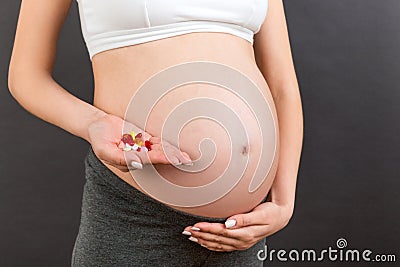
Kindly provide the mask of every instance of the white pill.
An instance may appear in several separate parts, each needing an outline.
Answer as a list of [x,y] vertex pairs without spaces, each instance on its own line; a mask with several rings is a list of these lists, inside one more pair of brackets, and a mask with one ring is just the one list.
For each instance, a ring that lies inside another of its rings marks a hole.
[[135,143],[132,147],[133,150],[137,150],[138,147],[140,147],[136,144]]
[[124,151],[128,151],[132,150],[132,147],[128,144],[126,143],[124,148],[123,149]]

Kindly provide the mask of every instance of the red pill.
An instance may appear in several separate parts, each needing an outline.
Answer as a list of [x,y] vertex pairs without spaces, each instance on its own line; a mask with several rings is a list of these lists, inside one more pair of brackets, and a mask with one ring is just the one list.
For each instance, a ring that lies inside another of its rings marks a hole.
[[121,139],[121,140],[125,145],[126,143],[132,146],[135,144],[135,143],[132,136],[129,134],[123,134],[122,138]]
[[150,152],[151,148],[150,141],[148,140],[146,140],[145,142],[145,146]]

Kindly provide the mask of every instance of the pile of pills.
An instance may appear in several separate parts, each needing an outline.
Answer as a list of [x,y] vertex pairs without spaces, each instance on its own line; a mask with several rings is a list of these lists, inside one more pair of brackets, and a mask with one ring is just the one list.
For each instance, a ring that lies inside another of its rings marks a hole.
[[149,140],[144,140],[143,138],[143,134],[139,133],[135,135],[135,131],[132,131],[128,134],[123,134],[119,147],[125,151],[135,150],[139,152],[144,150],[145,151],[150,151],[151,149],[151,145]]

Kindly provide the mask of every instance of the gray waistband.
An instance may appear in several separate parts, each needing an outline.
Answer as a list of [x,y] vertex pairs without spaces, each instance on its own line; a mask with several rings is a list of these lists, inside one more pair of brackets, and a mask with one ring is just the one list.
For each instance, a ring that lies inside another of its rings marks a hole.
[[166,214],[170,213],[179,220],[181,219],[185,221],[188,220],[192,220],[195,222],[199,222],[203,221],[210,222],[224,222],[227,218],[215,218],[196,215],[191,214],[178,210],[172,208],[154,199],[135,188],[130,185],[120,178],[110,170],[98,159],[93,150],[91,146],[89,146],[89,149],[85,159],[86,175],[88,177],[94,172],[97,179],[101,179],[107,184],[113,187],[118,189],[125,197],[133,199],[136,205],[140,204],[140,206],[144,207],[148,210],[153,210],[154,212]]

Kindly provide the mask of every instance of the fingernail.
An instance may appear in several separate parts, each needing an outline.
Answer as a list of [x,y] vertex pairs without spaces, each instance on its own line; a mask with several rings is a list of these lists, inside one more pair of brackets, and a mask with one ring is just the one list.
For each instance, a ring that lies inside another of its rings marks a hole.
[[236,220],[232,219],[230,219],[226,221],[225,224],[226,228],[230,228],[235,226],[236,224]]
[[171,160],[171,163],[174,165],[181,165],[182,163],[178,160],[180,159],[175,158]]
[[205,245],[201,244],[200,243],[201,246],[207,248]]
[[193,162],[188,162],[190,163],[184,163],[184,165],[189,166],[193,166]]
[[142,164],[138,162],[132,161],[131,164],[132,167],[136,169],[143,169],[143,165]]
[[200,231],[200,228],[196,227],[191,227],[191,230]]
[[185,231],[182,232],[182,234],[190,236],[192,234],[190,232],[185,230]]
[[198,242],[198,239],[194,237],[190,237],[188,238],[190,241],[197,242]]
[[182,153],[182,155],[187,161],[191,161],[191,160],[190,156],[186,153]]

